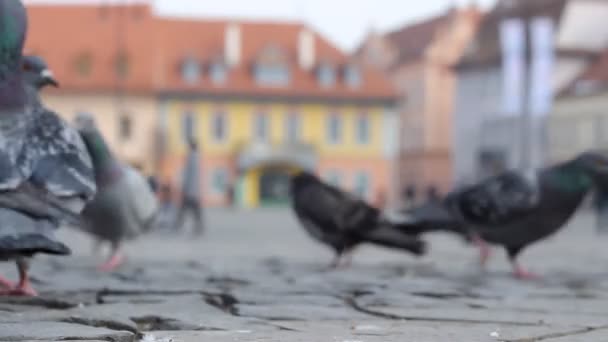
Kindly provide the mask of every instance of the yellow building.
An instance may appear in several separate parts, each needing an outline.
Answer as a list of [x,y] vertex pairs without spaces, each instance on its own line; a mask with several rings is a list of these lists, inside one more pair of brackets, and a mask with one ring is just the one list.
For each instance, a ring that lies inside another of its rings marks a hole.
[[394,94],[389,82],[381,74],[355,64],[342,52],[308,27],[300,23],[174,20],[167,23],[175,37],[188,37],[189,32],[201,32],[194,38],[171,40],[170,55],[166,56],[168,64],[179,66],[167,78],[167,89],[161,94],[162,120],[165,124],[169,155],[167,174],[178,175],[180,161],[185,155],[185,138],[194,136],[202,147],[206,199],[209,204],[224,204],[229,198],[230,189],[234,187],[234,200],[247,208],[285,202],[288,194],[288,176],[290,170],[300,168],[313,170],[335,183],[373,201],[392,188],[392,163],[396,153],[398,118],[393,110]]
[[[209,205],[223,205],[229,202],[231,193],[238,204],[247,207],[284,203],[287,195],[289,171],[296,169],[310,169],[346,189],[354,191],[371,202],[393,193],[393,164],[397,152],[398,116],[394,110],[395,94],[389,81],[380,73],[358,65],[331,43],[302,23],[167,18],[155,16],[147,5],[128,6],[108,5],[31,5],[29,10],[33,25],[26,50],[46,58],[63,87],[44,98],[48,105],[69,118],[81,110],[95,115],[104,133],[118,154],[128,160],[154,170],[164,182],[170,182],[178,189],[188,136],[196,138],[201,146],[204,200]],[[69,35],[64,45],[50,38]],[[119,27],[125,32],[117,37]],[[123,139],[126,131],[130,139]]]

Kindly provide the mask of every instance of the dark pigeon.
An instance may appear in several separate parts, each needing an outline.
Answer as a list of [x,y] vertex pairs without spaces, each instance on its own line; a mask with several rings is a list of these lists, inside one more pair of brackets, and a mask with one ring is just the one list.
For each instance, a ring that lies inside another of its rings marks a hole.
[[85,208],[82,214],[84,221],[81,228],[90,233],[99,241],[108,241],[112,247],[112,254],[106,263],[100,265],[99,270],[104,271],[112,271],[121,265],[125,261],[120,247],[125,240],[133,239],[154,226],[159,205],[155,195],[147,180],[140,172],[116,159],[96,126],[92,117],[81,114],[76,120],[76,124],[91,156],[95,171],[95,178],[98,191],[95,197]]
[[386,247],[399,249],[408,251],[416,255],[422,255],[425,251],[425,243],[413,235],[401,233],[391,223],[384,219],[379,210],[359,199],[321,181],[313,174],[306,172],[301,172],[293,177],[291,181],[291,191],[293,199],[293,209],[298,219],[309,234],[315,239],[331,247],[336,252],[336,259],[332,264],[333,268],[339,266],[342,256],[351,252],[358,245],[366,242]]
[[[506,250],[514,269],[514,274],[519,278],[534,278],[535,276],[521,268],[515,259],[526,247],[555,233],[568,222],[589,192],[608,178],[608,156],[595,152],[586,152],[573,159],[538,172],[534,180],[520,173],[508,172],[475,185],[460,189],[450,194],[440,203],[430,203],[408,212],[407,220],[412,233],[420,234],[425,231],[442,230],[457,232],[478,245],[481,250],[481,262],[483,266],[490,254],[486,242],[503,246]],[[413,226],[419,230],[412,230]]]
[[18,286],[13,286],[9,281],[2,279],[0,283],[5,289],[1,294],[36,295],[29,282],[28,271],[30,258],[38,253],[65,255],[70,253],[69,248],[55,239],[54,232],[62,222],[79,222],[79,214],[86,202],[95,194],[96,188],[91,160],[78,133],[65,123],[54,113],[44,108],[39,101],[36,88],[27,82],[22,66],[22,50],[27,24],[26,11],[19,0],[2,0],[0,4],[0,91],[0,261],[16,260],[20,278]]

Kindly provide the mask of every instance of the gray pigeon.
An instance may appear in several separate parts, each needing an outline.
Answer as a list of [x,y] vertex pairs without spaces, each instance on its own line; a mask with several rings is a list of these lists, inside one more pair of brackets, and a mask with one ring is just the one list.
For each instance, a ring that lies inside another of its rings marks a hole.
[[[482,267],[490,256],[487,242],[503,246],[506,250],[516,277],[525,279],[537,277],[522,268],[517,261],[517,257],[525,248],[555,233],[568,222],[590,191],[595,188],[604,192],[608,178],[608,156],[592,151],[583,153],[577,157],[554,166],[545,168],[539,171],[535,183],[530,182],[526,175],[510,171],[475,185],[459,189],[448,195],[442,203],[431,203],[409,211],[409,231],[419,233],[436,230],[452,231],[461,234],[479,246]],[[418,228],[415,232],[412,227]]]
[[27,84],[39,91],[46,86],[59,87],[59,84],[54,77],[53,73],[43,58],[39,56],[27,55],[22,57],[23,78]]
[[0,261],[16,260],[20,279],[16,286],[4,279],[0,280],[0,286],[4,288],[0,294],[21,295],[36,295],[29,281],[28,272],[30,258],[38,253],[65,255],[70,253],[69,248],[55,239],[54,232],[63,221],[78,222],[80,213],[87,201],[93,197],[96,189],[92,163],[80,136],[54,113],[41,106],[36,89],[24,81],[22,66],[22,50],[27,28],[26,10],[19,0],[1,0],[0,5],[0,80]]
[[76,118],[76,124],[91,156],[95,172],[95,179],[98,191],[94,199],[85,208],[82,214],[84,219],[83,229],[91,234],[100,241],[110,242],[112,247],[112,253],[108,261],[98,267],[100,271],[112,271],[124,262],[124,256],[121,251],[121,245],[124,240],[135,238],[141,233],[151,228],[155,221],[159,205],[156,197],[145,177],[135,169],[121,162],[116,159],[96,126],[92,116],[82,115]]

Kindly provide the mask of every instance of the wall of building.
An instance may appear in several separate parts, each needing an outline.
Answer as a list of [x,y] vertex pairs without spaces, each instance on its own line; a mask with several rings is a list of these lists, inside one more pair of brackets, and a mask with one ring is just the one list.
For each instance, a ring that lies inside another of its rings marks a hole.
[[152,96],[127,96],[122,100],[124,111],[131,119],[131,136],[124,138],[119,137],[120,124],[117,109],[116,98],[111,94],[97,94],[66,93],[54,94],[43,94],[43,100],[46,106],[68,121],[72,121],[78,113],[88,113],[93,115],[99,128],[114,152],[122,159],[137,166],[141,166],[146,173],[151,173],[153,169],[154,151],[154,133],[157,126],[157,100]]
[[[211,205],[224,205],[227,201],[227,190],[210,192],[214,170],[221,167],[229,176],[230,182],[236,186],[243,206],[254,207],[260,203],[256,197],[259,191],[257,182],[263,169],[238,170],[237,163],[238,155],[247,144],[257,140],[254,131],[256,117],[262,112],[268,119],[268,145],[279,145],[289,142],[286,132],[286,118],[293,113],[297,113],[300,122],[299,141],[311,145],[318,157],[317,170],[324,177],[331,173],[339,175],[341,188],[353,190],[355,178],[362,173],[369,179],[366,199],[373,201],[380,192],[388,192],[391,188],[392,177],[391,158],[391,139],[397,139],[397,135],[387,130],[396,128],[396,112],[389,111],[383,106],[331,105],[320,103],[305,103],[296,105],[285,103],[262,103],[254,101],[236,101],[219,103],[207,100],[191,101],[176,100],[166,100],[162,107],[166,112],[168,147],[168,153],[171,157],[167,169],[171,179],[178,184],[182,161],[186,152],[184,129],[184,118],[191,113],[194,114],[194,131],[201,147],[202,155],[202,166],[205,181],[204,190],[207,203]],[[342,130],[341,139],[335,143],[328,140],[327,133],[328,117],[335,113],[340,119]],[[213,120],[217,113],[223,113],[226,128],[224,140],[218,141],[214,138]],[[369,137],[368,142],[362,143],[357,140],[356,130],[357,120],[362,115],[367,117]]]
[[454,180],[456,184],[474,181],[477,177],[478,153],[481,147],[483,136],[490,133],[482,131],[482,124],[487,117],[497,114],[500,110],[502,85],[500,69],[497,65],[493,67],[461,70],[458,73],[454,113],[453,112],[454,134],[453,138],[454,164]]
[[584,96],[576,97],[572,96],[558,100],[555,105],[554,110],[548,118],[548,158],[551,163],[562,161],[571,158],[577,154],[590,149],[604,149],[608,148],[608,114],[603,109],[608,107],[608,93],[605,92],[590,96]]

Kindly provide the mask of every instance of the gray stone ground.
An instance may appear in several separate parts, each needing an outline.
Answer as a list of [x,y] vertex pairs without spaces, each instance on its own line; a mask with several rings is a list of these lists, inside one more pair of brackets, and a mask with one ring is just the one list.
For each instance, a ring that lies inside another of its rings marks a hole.
[[[163,341],[188,342],[201,341],[360,342],[409,341],[549,341],[553,342],[608,341],[608,236],[595,235],[591,215],[581,213],[564,232],[548,241],[528,249],[521,260],[545,277],[542,281],[522,282],[511,279],[502,251],[498,250],[487,273],[481,273],[476,266],[476,251],[457,239],[444,235],[430,236],[431,253],[423,259],[366,246],[357,251],[352,269],[328,272],[323,269],[333,256],[328,250],[312,242],[296,224],[287,210],[248,211],[213,211],[209,213],[209,230],[201,240],[159,232],[149,235],[129,245],[130,263],[114,274],[99,274],[94,267],[100,257],[92,257],[90,240],[74,231],[65,230],[60,234],[74,248],[75,256],[67,258],[38,258],[33,267],[34,282],[42,297],[32,299],[0,298],[0,341]],[[16,277],[13,265],[2,264],[0,270],[5,276]]]

